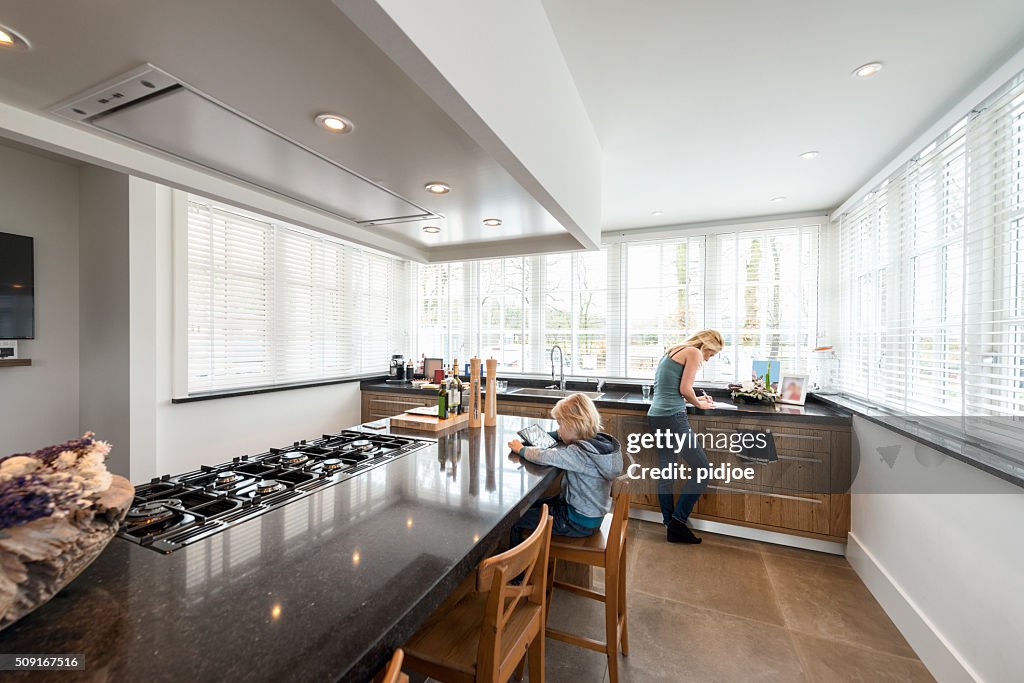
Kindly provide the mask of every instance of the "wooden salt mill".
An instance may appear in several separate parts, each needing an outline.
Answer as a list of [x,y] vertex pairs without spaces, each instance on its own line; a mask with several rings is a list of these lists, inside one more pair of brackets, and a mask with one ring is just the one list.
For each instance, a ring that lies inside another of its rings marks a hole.
[[481,368],[481,360],[477,357],[472,357],[470,361],[470,385],[469,408],[469,426],[472,428],[481,427],[481,422],[480,388]]
[[490,358],[486,360],[486,380],[485,399],[484,426],[492,426],[496,425],[497,407],[496,372],[497,363],[496,359]]

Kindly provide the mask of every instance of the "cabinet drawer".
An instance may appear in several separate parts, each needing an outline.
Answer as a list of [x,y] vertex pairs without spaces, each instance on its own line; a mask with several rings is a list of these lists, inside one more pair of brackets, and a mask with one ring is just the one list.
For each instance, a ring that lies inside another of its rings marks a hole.
[[766,492],[758,495],[758,512],[757,521],[762,524],[790,529],[829,535],[829,514],[830,496],[810,493],[790,494]]
[[549,406],[532,404],[526,404],[513,401],[498,401],[497,409],[499,414],[532,418],[539,419],[551,419],[550,413],[551,407]]
[[412,396],[390,395],[370,395],[367,407],[372,412],[382,412],[391,415],[398,414],[409,408],[423,406],[436,405],[437,397],[424,397]]
[[702,431],[713,435],[717,438],[723,438],[717,435],[722,435],[728,439],[740,429],[771,431],[777,449],[787,449],[793,451],[827,453],[831,451],[832,432],[824,430],[794,428],[789,426],[737,423],[705,422]]

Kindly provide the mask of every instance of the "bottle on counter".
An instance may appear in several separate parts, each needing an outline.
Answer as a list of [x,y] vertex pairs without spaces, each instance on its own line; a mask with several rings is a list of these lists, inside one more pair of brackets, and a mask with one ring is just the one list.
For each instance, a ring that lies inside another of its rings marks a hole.
[[413,355],[412,357],[411,353],[407,360],[406,373],[406,380],[411,381],[414,377]]
[[463,400],[464,394],[464,385],[459,374],[458,362],[456,358],[453,362],[453,376],[455,404],[455,411],[458,415],[464,412],[464,404]]
[[442,420],[448,418],[448,406],[447,399],[448,397],[447,388],[443,382],[440,386],[438,393],[438,418]]

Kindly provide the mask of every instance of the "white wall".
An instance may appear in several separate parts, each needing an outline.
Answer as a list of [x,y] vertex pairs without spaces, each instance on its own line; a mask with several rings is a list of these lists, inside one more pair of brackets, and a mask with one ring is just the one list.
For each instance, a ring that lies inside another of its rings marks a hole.
[[[854,418],[855,450],[861,462],[853,485],[852,528],[848,558],[938,681],[1019,681],[1024,664],[1024,587],[1024,546],[1021,525],[1024,515],[1024,490],[863,419]],[[875,449],[899,445],[894,465],[890,468]]]
[[107,463],[112,473],[129,476],[130,433],[129,396],[130,374],[128,244],[129,232],[128,197],[128,177],[123,174],[87,165],[80,172],[79,219],[79,243],[80,382],[79,421],[83,429],[96,432],[97,436],[113,444]]
[[0,368],[0,455],[26,451],[79,436],[78,173],[76,166],[0,145],[0,231],[33,236],[35,252],[35,340],[19,341],[19,356],[33,359],[33,366]]
[[215,464],[240,455],[251,454],[352,426],[360,422],[360,395],[358,382],[172,405],[175,355],[174,340],[174,255],[171,189],[143,180],[133,178],[131,240],[133,372],[132,377],[133,437],[153,429],[153,437],[133,446],[131,481],[139,483],[157,475],[182,473],[204,464]]

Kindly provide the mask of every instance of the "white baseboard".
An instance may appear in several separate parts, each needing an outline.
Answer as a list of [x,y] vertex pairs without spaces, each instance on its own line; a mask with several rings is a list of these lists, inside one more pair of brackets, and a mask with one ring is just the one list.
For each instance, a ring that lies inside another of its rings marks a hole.
[[[708,532],[821,552],[838,555],[844,555],[847,547],[841,543],[817,539],[708,520],[690,518],[689,523],[693,529]],[[661,514],[656,512],[631,508],[630,513],[631,518],[663,524]]]
[[935,679],[941,683],[981,683],[982,679],[977,675],[935,627],[921,610],[855,535],[851,531],[846,555],[849,562],[873,595]]

